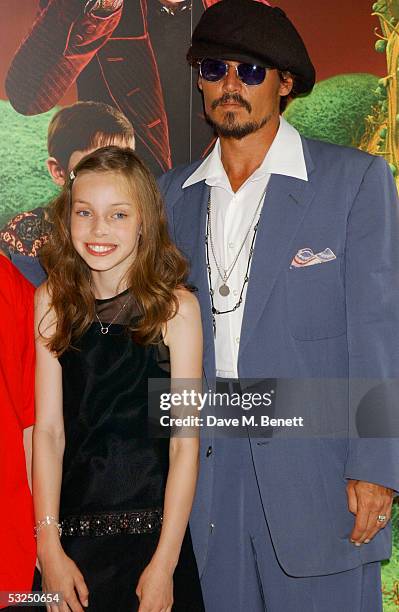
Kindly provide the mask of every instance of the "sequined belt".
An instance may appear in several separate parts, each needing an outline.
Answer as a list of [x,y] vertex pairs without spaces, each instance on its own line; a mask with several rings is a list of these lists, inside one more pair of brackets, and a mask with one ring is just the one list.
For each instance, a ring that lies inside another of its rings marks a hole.
[[62,533],[63,536],[96,536],[130,534],[141,534],[152,533],[160,529],[162,524],[162,509],[152,509],[150,510],[142,510],[122,512],[106,513],[73,516],[67,517],[61,521]]

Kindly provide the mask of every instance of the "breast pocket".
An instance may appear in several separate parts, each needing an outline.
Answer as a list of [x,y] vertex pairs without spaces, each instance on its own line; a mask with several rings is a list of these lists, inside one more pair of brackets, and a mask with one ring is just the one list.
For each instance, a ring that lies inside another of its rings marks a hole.
[[292,336],[299,340],[314,340],[339,336],[346,332],[346,320],[344,288],[340,273],[341,260],[338,258],[332,261],[301,268],[290,268],[286,273],[287,303],[288,322]]

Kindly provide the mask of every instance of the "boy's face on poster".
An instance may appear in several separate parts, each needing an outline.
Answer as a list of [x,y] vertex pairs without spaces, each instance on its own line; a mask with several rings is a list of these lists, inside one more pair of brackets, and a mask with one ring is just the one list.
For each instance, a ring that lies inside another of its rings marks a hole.
[[205,114],[220,136],[235,138],[239,139],[249,134],[257,131],[267,124],[271,119],[278,120],[279,112],[280,97],[288,95],[292,88],[292,78],[281,81],[278,71],[274,69],[268,69],[264,81],[258,85],[247,85],[239,79],[235,68],[241,62],[231,61],[226,61],[229,67],[228,73],[220,81],[210,82],[199,76],[198,85],[203,94]]
[[103,172],[83,171],[75,178],[72,190],[71,226],[71,234],[73,246],[94,274],[100,274],[104,279],[110,277],[114,283],[119,283],[131,266],[136,256],[141,226],[141,222],[133,195],[125,177],[115,172]]

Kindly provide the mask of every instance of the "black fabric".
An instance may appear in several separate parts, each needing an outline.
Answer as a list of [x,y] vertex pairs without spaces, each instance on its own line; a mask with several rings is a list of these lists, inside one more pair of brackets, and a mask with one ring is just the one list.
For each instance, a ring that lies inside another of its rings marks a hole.
[[[89,607],[84,609],[90,612],[134,612],[138,610],[138,600],[135,591],[142,569],[149,563],[158,541],[158,534],[147,534],[143,535],[117,536],[105,536],[100,538],[70,537],[62,539],[62,545],[67,555],[75,561],[82,572],[89,591]],[[173,612],[205,612],[200,583],[189,529],[187,529],[182,545],[179,561],[175,570],[173,579],[174,587],[174,599]],[[32,591],[41,591],[41,576],[36,568]],[[46,609],[39,606],[34,608],[28,607],[24,609],[33,612]],[[6,610],[17,610],[16,606]]]
[[[162,508],[168,469],[169,439],[150,438],[147,432],[148,378],[166,378],[170,376],[165,370],[166,346],[142,346],[134,342],[126,324],[136,324],[140,315],[128,291],[108,300],[97,300],[96,309],[101,322],[95,321],[77,343],[60,357],[63,379],[65,447],[60,507],[60,518],[89,514]],[[90,592],[90,610],[95,612],[110,611],[130,612],[137,609],[136,586],[140,575],[155,551],[159,537],[159,531],[137,535],[63,536],[62,544],[65,551],[76,563],[84,576]],[[190,536],[187,531],[174,578],[176,604],[173,610],[190,611],[204,610],[197,569]],[[110,328],[107,334],[101,334],[101,326]]]
[[[141,535],[105,536],[96,538],[70,537],[63,539],[62,543],[66,554],[74,560],[82,572],[89,591],[89,612],[134,612],[138,610],[138,599],[135,592],[140,575],[150,560],[158,542],[159,534],[143,534]],[[174,612],[202,612],[204,609],[200,584],[189,531],[187,530],[182,546],[179,562],[174,573]]]
[[192,35],[192,44],[187,55],[190,61],[201,59],[206,57],[253,63],[289,71],[295,76],[295,90],[297,94],[309,92],[315,83],[315,70],[302,39],[292,23],[281,9],[252,0],[221,0],[206,10],[203,14]]
[[[141,346],[133,342],[122,321],[130,320],[135,305],[130,302],[110,326],[107,334],[101,334],[99,322],[94,322],[73,349],[68,350],[60,358],[63,376],[64,422],[66,443],[64,456],[60,508],[60,519],[73,515],[93,513],[145,509],[163,506],[164,489],[168,470],[168,439],[150,439],[147,434],[147,416],[148,378],[159,378],[169,376],[158,366],[156,348],[152,346]],[[126,292],[110,300],[97,300],[97,310],[102,324],[107,326],[118,313],[129,298]]]

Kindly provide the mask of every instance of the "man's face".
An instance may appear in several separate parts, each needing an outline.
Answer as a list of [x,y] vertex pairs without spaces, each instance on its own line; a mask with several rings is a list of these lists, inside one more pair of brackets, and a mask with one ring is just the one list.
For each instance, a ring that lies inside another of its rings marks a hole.
[[259,85],[246,85],[238,78],[235,68],[241,62],[231,61],[226,61],[229,67],[228,73],[220,81],[210,82],[199,76],[198,86],[203,91],[205,112],[208,119],[215,128],[218,134],[222,137],[240,139],[261,129],[271,121],[278,122],[280,97],[289,94],[292,88],[292,77],[287,78],[283,83],[276,69],[269,69],[263,82]]

